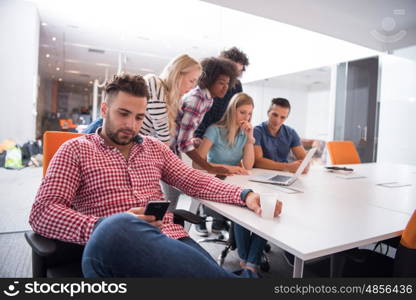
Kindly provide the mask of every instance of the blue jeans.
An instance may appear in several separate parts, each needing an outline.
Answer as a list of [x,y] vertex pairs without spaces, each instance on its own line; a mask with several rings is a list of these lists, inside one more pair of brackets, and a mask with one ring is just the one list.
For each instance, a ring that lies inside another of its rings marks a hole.
[[157,228],[147,222],[127,213],[119,213],[106,218],[96,227],[86,245],[82,259],[82,269],[85,277],[143,277],[216,278],[258,277],[253,273],[246,270],[239,276],[220,267],[210,255],[200,246],[190,238],[185,238],[177,240],[168,237]]
[[260,264],[260,259],[265,246],[267,241],[254,233],[251,232],[245,228],[235,223],[234,224],[234,235],[236,243],[238,254],[241,260],[248,266],[254,267],[258,268]]

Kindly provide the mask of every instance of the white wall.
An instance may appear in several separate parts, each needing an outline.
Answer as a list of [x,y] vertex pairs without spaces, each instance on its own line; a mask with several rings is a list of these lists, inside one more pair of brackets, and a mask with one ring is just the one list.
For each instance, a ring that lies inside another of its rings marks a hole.
[[326,140],[330,139],[330,134],[328,125],[330,117],[330,98],[328,85],[318,84],[309,86],[302,84],[287,84],[279,83],[276,87],[266,86],[267,80],[263,86],[257,82],[252,84],[244,84],[242,90],[252,96],[255,102],[255,106],[252,124],[256,125],[263,121],[267,120],[267,112],[272,98],[279,97],[287,98],[291,102],[292,109],[288,119],[285,123],[295,129],[301,137]]
[[305,133],[305,138],[325,140],[326,141],[331,139],[331,134],[329,129],[330,111],[330,91],[328,85],[320,84],[314,84],[309,87],[307,95],[308,97],[308,106],[307,104],[308,109],[306,118]]
[[36,118],[36,109],[38,66],[39,32],[39,16],[36,7],[31,3],[22,1],[10,0],[0,0],[0,7],[0,88],[1,92],[0,101],[0,142],[7,138],[12,139],[19,143],[35,138]]
[[416,62],[393,56],[386,55],[380,57],[381,65],[380,106],[380,115],[377,158],[377,162],[386,162],[416,164],[416,157],[415,153],[416,145],[416,122],[415,118],[416,114]]
[[280,97],[286,98],[290,101],[292,109],[288,119],[285,124],[289,125],[297,131],[300,136],[304,136],[306,127],[306,123],[305,121],[307,113],[307,90],[305,86],[299,85],[290,85],[280,84],[276,87],[268,86],[266,81],[264,87],[257,82],[253,84],[243,84],[243,91],[252,96],[255,103],[255,105],[252,123],[255,126],[266,120],[267,120],[267,111],[273,98]]

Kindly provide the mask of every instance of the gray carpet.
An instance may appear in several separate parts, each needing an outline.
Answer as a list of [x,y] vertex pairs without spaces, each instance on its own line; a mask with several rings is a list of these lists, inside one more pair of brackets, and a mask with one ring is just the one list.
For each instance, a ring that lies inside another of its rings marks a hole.
[[11,234],[0,234],[0,278],[11,277],[11,278],[28,277],[32,277],[31,250],[24,237],[24,233],[15,233]]
[[0,219],[0,233],[22,231],[31,229],[28,223],[29,213],[42,177],[42,168],[25,168],[21,170],[8,170],[0,167],[0,198],[1,212]]

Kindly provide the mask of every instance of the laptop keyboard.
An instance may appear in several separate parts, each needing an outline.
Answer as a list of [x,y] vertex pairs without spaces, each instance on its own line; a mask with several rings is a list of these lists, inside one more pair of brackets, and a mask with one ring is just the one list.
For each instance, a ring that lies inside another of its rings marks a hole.
[[276,176],[269,178],[269,180],[274,181],[280,182],[284,182],[290,179],[292,177],[280,175],[276,175]]

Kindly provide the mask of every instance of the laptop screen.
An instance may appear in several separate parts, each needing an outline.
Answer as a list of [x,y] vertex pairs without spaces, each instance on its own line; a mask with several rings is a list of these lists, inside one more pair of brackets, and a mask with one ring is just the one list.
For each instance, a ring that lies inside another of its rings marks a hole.
[[295,177],[299,177],[302,173],[310,161],[314,154],[317,148],[311,148],[308,152],[307,154],[298,168],[295,174]]

